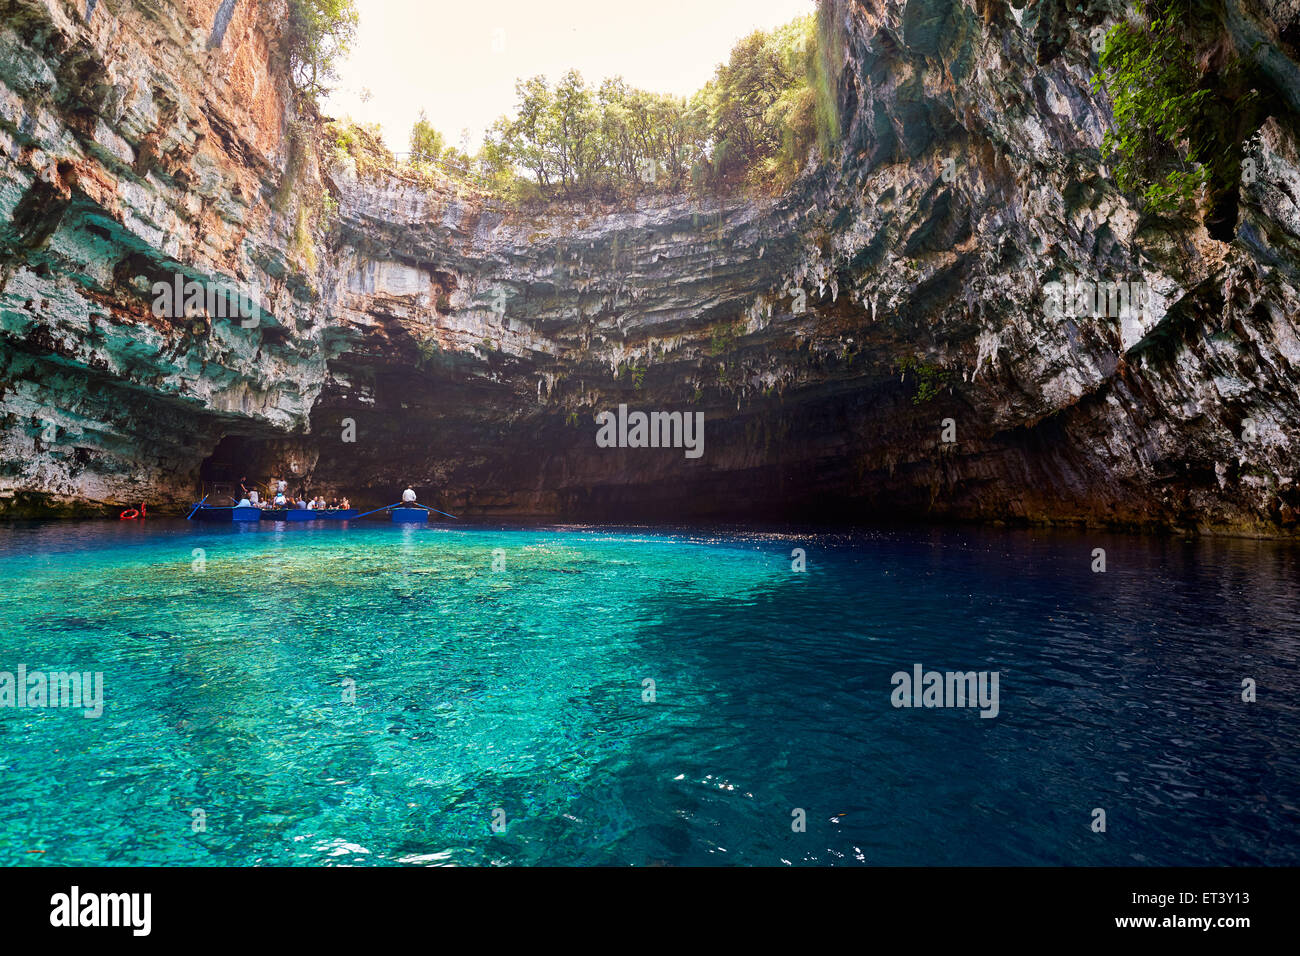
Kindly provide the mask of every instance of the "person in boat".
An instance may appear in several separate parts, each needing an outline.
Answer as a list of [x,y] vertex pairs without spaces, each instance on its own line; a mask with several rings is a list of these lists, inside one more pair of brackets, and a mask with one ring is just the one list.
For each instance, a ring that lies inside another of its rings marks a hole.
[[415,491],[409,487],[402,493],[402,502],[405,504],[415,503],[417,499]]
[[329,509],[323,496],[318,496],[316,503],[316,509],[324,511]]
[[287,482],[282,478],[276,479],[276,490],[279,495],[285,495],[287,490]]
[[237,507],[241,508],[254,507],[247,496],[247,495],[241,499],[236,506]]
[[255,489],[247,492],[247,498],[251,505],[251,506],[260,508],[262,505],[259,498],[259,492]]
[[296,504],[296,507],[301,510],[304,510],[308,508],[308,503],[305,498],[305,497],[300,494],[299,498]]
[[341,510],[350,510],[350,504],[349,500],[345,495],[340,501],[339,506]]
[[309,498],[307,501],[305,506],[307,510],[316,510],[316,502],[314,498]]
[[289,504],[288,500],[282,490],[278,491],[273,501],[273,506],[278,509],[286,508]]

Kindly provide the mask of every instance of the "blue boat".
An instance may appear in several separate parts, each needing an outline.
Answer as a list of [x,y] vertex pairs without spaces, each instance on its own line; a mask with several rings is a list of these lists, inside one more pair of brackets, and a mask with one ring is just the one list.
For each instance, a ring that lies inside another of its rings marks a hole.
[[259,521],[261,517],[261,510],[255,507],[223,506],[213,506],[201,505],[195,509],[191,516],[192,520],[215,522],[241,521],[246,522]]
[[426,524],[430,519],[430,514],[435,512],[450,518],[455,516],[420,505],[412,507],[400,507],[396,504],[361,513],[356,509],[267,508],[207,505],[206,498],[197,503],[189,515],[189,519],[209,522],[232,521],[261,521],[306,522],[324,520],[343,521],[388,511],[392,522],[402,524]]
[[293,508],[291,509],[267,509],[262,514],[262,520],[298,522],[321,520],[346,520],[357,517],[358,509],[307,509]]

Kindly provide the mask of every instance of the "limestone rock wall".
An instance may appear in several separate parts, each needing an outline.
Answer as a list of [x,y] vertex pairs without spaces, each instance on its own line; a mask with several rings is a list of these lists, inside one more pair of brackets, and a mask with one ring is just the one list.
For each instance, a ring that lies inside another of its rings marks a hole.
[[[1258,534],[1294,534],[1297,496],[1299,167],[1294,114],[1274,115],[1248,147],[1259,175],[1242,189],[1235,238],[1216,241],[1201,224],[1142,218],[1109,179],[1098,150],[1111,113],[1104,93],[1093,93],[1090,31],[1113,22],[1119,7],[928,0],[834,1],[843,142],[780,197],[661,197],[626,208],[560,205],[512,209],[463,187],[362,171],[294,110],[277,51],[283,4],[238,0],[220,37],[213,28],[227,3],[77,4],[8,0],[0,42],[0,500],[11,513],[190,500],[213,462],[235,450],[252,473],[290,472],[311,488],[381,505],[409,482],[453,513],[627,519],[711,516],[1029,520]],[[252,329],[230,321],[161,322],[149,312],[148,282],[176,270],[256,287],[260,314]],[[705,414],[705,450],[597,447],[595,414],[618,407]],[[1070,276],[1145,284],[1146,314],[1072,317],[1046,307],[1044,286]],[[1276,77],[1295,65],[1293,9],[1245,2],[1232,9]]]

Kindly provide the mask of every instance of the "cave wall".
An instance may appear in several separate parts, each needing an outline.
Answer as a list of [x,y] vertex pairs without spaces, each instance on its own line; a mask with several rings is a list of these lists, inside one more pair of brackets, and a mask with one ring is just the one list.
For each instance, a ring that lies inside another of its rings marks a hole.
[[[202,463],[225,435],[251,441],[250,472],[299,470],[311,489],[384,505],[407,483],[455,514],[621,520],[696,517],[940,518],[1064,522],[1254,534],[1295,534],[1300,186],[1294,115],[1281,110],[1247,147],[1260,173],[1241,190],[1235,235],[1221,242],[1197,222],[1143,219],[1107,177],[1099,152],[1111,107],[1090,85],[1097,68],[1089,31],[1113,23],[1118,8],[935,0],[833,3],[843,140],[780,198],[657,197],[624,209],[586,203],[510,209],[467,188],[359,170],[294,113],[277,50],[283,4],[240,0],[222,38],[212,41],[217,3],[82,4],[9,0],[0,39],[0,415],[0,507],[12,514],[192,500]],[[147,281],[169,271],[234,277],[258,289],[259,323],[160,321],[148,312]],[[597,447],[595,414],[618,407],[705,414],[705,450]],[[1071,275],[1144,282],[1151,294],[1146,315],[1066,318],[1045,308],[1044,283]],[[1295,12],[1247,4],[1233,9],[1268,42],[1262,55],[1285,77]]]

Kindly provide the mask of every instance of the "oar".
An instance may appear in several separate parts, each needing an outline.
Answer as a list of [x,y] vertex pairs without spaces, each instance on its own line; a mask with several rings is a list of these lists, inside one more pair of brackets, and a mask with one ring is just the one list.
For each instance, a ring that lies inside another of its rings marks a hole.
[[431,511],[456,520],[460,520],[456,516],[422,505],[417,504],[414,506],[422,508],[427,511]]
[[402,504],[400,501],[392,504],[363,513],[354,517],[358,519],[378,512],[387,510]]
[[191,520],[193,516],[202,506],[207,499],[208,495],[206,493],[202,500],[196,505],[192,511],[188,517],[187,515],[187,520]]

